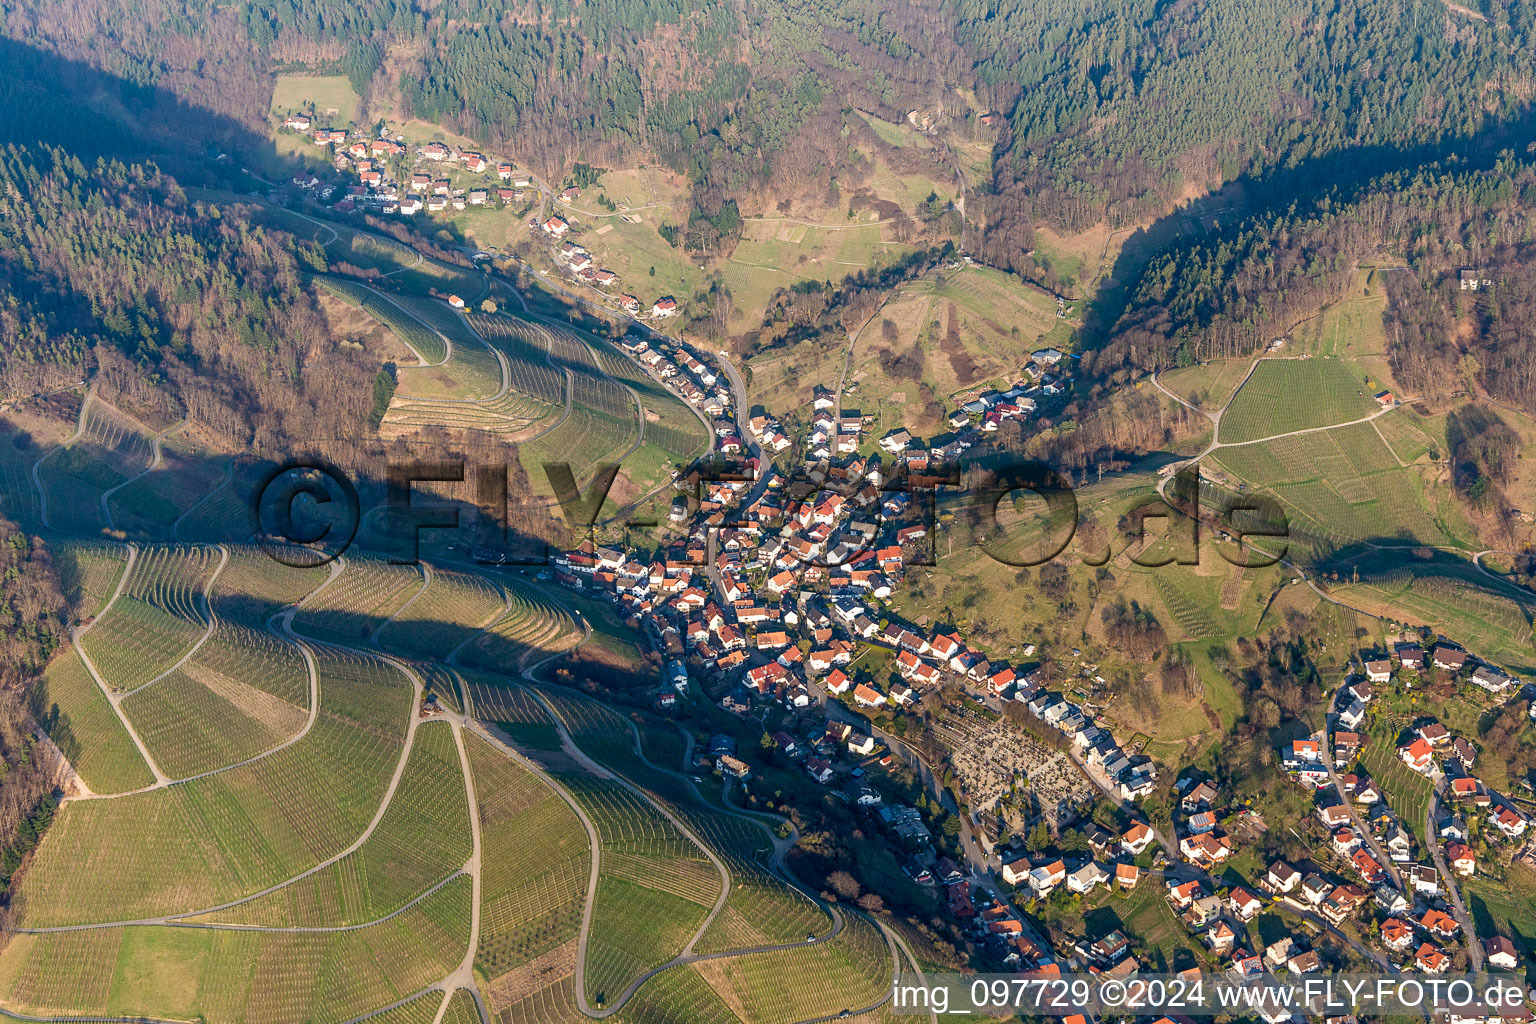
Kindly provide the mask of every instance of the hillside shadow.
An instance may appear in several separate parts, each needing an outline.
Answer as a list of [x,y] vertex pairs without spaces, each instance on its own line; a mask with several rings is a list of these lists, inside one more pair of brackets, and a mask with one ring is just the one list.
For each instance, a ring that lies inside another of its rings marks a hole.
[[1159,254],[1192,237],[1222,237],[1252,216],[1283,211],[1288,205],[1331,194],[1336,207],[1358,196],[1372,180],[1389,173],[1441,163],[1460,171],[1485,170],[1493,167],[1503,149],[1523,150],[1536,131],[1535,107],[1516,118],[1487,124],[1472,136],[1404,146],[1380,144],[1356,147],[1303,160],[1294,165],[1241,176],[1202,198],[1192,200],[1128,236],[1102,286],[1084,312],[1084,325],[1078,333],[1078,352],[1100,349],[1110,340],[1115,326],[1129,307],[1143,273]]
[[148,84],[134,83],[85,64],[10,38],[0,38],[0,63],[7,71],[0,79],[0,93],[8,112],[0,122],[0,143],[60,147],[87,164],[101,158],[128,161],[153,161],[184,184],[201,182],[236,183],[245,180],[240,170],[243,159],[273,154],[272,140],[253,126],[185,101],[170,91]]

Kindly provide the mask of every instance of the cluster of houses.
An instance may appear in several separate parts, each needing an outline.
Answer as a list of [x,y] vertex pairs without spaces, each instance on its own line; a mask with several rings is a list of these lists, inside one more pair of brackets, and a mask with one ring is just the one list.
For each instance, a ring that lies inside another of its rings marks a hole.
[[[908,523],[910,492],[885,489],[893,472],[921,481],[944,453],[903,447],[897,467],[855,453],[839,459],[812,459],[791,480],[769,465],[760,479],[682,480],[698,487],[694,497],[677,496],[670,519],[679,528],[657,549],[643,554],[586,543],[555,558],[556,579],[614,602],[628,622],[645,632],[669,665],[669,683],[656,698],[660,706],[673,706],[692,678],[702,679],[722,708],[743,715],[774,702],[797,712],[833,699],[861,711],[898,711],[950,681],[991,702],[1014,701],[1069,740],[1082,760],[1129,800],[1152,791],[1157,776],[1149,758],[1131,755],[1083,708],[1046,689],[1043,674],[991,659],[950,628],[919,629],[893,615],[885,602],[905,573],[910,549],[928,537],[925,523]],[[632,341],[625,351],[715,420],[716,450],[756,469],[737,428],[729,387],[707,357],[680,344]],[[750,422],[750,436],[763,448],[778,453],[794,446],[777,420],[761,414]],[[870,649],[886,651],[882,677],[854,672],[850,665]],[[869,756],[875,741],[855,730],[841,747],[852,757]],[[805,768],[819,782],[828,777],[827,758],[811,758]],[[829,391],[816,391],[816,413],[836,405]]]
[[[285,118],[282,128],[307,136],[316,147],[331,148],[335,170],[356,177],[336,206],[338,210],[369,209],[388,214],[414,215],[420,212],[456,212],[474,207],[523,202],[533,184],[532,177],[508,162],[493,162],[481,153],[435,142],[413,147],[398,133],[382,128],[377,137],[338,129],[314,128],[310,116],[296,113]],[[487,178],[484,184],[459,184],[443,170],[449,166]],[[319,189],[322,183],[313,175],[302,171],[294,177],[294,184],[305,190]],[[395,170],[402,158],[411,158],[410,168],[396,179]]]
[[[570,222],[558,215],[551,215],[542,222],[534,221],[531,226],[535,226],[552,239],[561,242],[555,251],[555,262],[569,271],[578,282],[603,289],[616,287],[619,283],[618,275],[610,270],[594,267],[591,253],[580,245],[565,237],[570,230]],[[673,296],[663,296],[654,301],[649,312],[650,319],[666,319],[676,316],[680,310]],[[634,295],[624,294],[618,297],[618,305],[622,311],[637,318],[642,316],[642,302]],[[567,202],[579,192],[575,189],[568,189],[560,196]]]
[[[732,412],[733,396],[726,380],[682,343],[652,343],[646,340],[627,338],[620,345],[632,358],[647,368],[684,400],[714,419],[712,424],[716,437],[715,450],[727,455],[739,455],[742,447]],[[673,509],[686,508],[686,499],[680,496]],[[674,522],[680,518],[674,511]]]
[[[581,246],[567,239],[556,250],[556,258],[558,263],[566,268],[578,281],[595,287],[608,288],[617,285],[618,277],[613,271],[594,267],[591,253]],[[626,295],[621,302],[626,312],[635,313],[640,308],[638,299]]]
[[1070,386],[1071,377],[1060,372],[1060,365],[1067,356],[1053,347],[1034,351],[1023,369],[1023,378],[1007,390],[988,389],[959,396],[959,406],[949,418],[949,425],[956,430],[976,429],[984,433],[996,432],[1006,421],[1026,419],[1037,411],[1039,397],[1060,395]]
[[[1434,864],[1416,862],[1416,855],[1438,860],[1456,876],[1472,877],[1478,869],[1475,853],[1468,844],[1468,813],[1483,810],[1489,827],[1513,841],[1524,837],[1529,818],[1509,800],[1496,798],[1471,772],[1478,753],[1472,743],[1433,719],[1422,719],[1398,745],[1397,756],[1411,769],[1442,784],[1448,800],[1427,840],[1440,845],[1439,858],[1430,856],[1436,851],[1418,851],[1411,830],[1399,821],[1381,788],[1357,766],[1337,776],[1338,786],[1329,785],[1337,773],[1354,765],[1366,741],[1363,728],[1372,701],[1398,670],[1417,673],[1431,666],[1445,672],[1462,673],[1471,661],[1465,651],[1442,643],[1427,651],[1417,645],[1403,645],[1395,650],[1396,666],[1390,658],[1366,660],[1363,675],[1346,683],[1329,745],[1314,737],[1293,740],[1282,753],[1282,762],[1296,780],[1319,790],[1317,818],[1329,835],[1328,845],[1341,868],[1359,881],[1338,886],[1318,873],[1303,878],[1283,865],[1269,877],[1279,894],[1289,894],[1300,885],[1298,897],[1336,925],[1370,902],[1387,915],[1379,933],[1382,945],[1406,967],[1434,974],[1444,973],[1452,961],[1442,944],[1476,937],[1461,937],[1461,926],[1447,911],[1455,879],[1445,878]],[[1494,667],[1480,664],[1474,671],[1476,685],[1498,696],[1519,684]],[[1494,945],[1508,945],[1508,939],[1493,937]]]

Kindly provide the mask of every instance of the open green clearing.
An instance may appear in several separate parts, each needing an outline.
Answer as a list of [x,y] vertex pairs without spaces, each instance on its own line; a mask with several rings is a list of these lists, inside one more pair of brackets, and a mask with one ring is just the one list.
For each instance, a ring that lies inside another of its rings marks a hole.
[[326,123],[349,124],[354,116],[358,98],[345,75],[322,76],[299,74],[281,74],[276,76],[271,107],[275,115],[284,115],[310,109]]

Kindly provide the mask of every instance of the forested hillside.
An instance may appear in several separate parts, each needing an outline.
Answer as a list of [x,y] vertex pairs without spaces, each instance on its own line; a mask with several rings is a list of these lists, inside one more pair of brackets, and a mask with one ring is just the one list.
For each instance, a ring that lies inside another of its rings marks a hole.
[[0,318],[0,384],[12,396],[82,379],[92,368],[103,395],[169,422],[187,416],[236,445],[335,436],[339,425],[364,423],[372,407],[372,381],[377,368],[358,350],[329,344],[290,236],[252,225],[238,205],[217,207],[188,198],[179,184],[152,166],[103,161],[92,168],[60,149],[9,147],[0,156],[0,280],[9,298]]
[[[1106,218],[1116,227],[1157,215],[1178,199],[1247,173],[1257,176],[1348,148],[1397,148],[1466,136],[1528,102],[1533,6],[1523,3],[1490,3],[1484,13],[1459,14],[1436,0],[1372,0],[1340,5],[1327,0],[1215,0],[1203,3],[959,0],[955,32],[976,61],[977,85],[1011,116],[1011,134],[995,175],[997,189],[1035,218],[1077,229]],[[1365,149],[1357,157],[1365,162],[1382,156]]]
[[[1083,360],[1103,381],[1115,382],[1148,370],[1255,352],[1342,295],[1351,268],[1382,251],[1406,259],[1406,268],[1381,275],[1392,299],[1388,312],[1390,353],[1397,381],[1414,395],[1441,396],[1472,385],[1505,402],[1525,407],[1536,405],[1536,335],[1532,331],[1536,292],[1530,240],[1536,221],[1536,168],[1508,153],[1487,171],[1460,171],[1438,165],[1376,178],[1358,190],[1332,192],[1244,222],[1225,234],[1169,249],[1151,262],[1108,344]],[[1498,288],[1462,291],[1458,276],[1461,268],[1473,268]]]
[[301,69],[345,75],[363,98],[363,116],[392,112],[441,123],[492,145],[513,145],[549,175],[586,162],[650,156],[689,176],[694,188],[694,244],[709,249],[728,200],[834,179],[847,156],[837,132],[843,109],[870,109],[894,120],[916,107],[972,134],[983,109],[1001,114],[990,181],[973,181],[982,244],[995,262],[1025,270],[1032,221],[1075,231],[1104,220],[1117,227],[1154,218],[1179,201],[1244,175],[1262,176],[1347,150],[1364,164],[1406,147],[1463,139],[1529,103],[1532,4],[1486,0],[1486,10],[1428,0],[1369,0],[1341,6],[1325,0],[1214,0],[1208,3],[985,0],[893,5],[866,0],[706,4],[685,0],[607,0],[601,3],[374,0],[356,4],[279,0],[230,7],[201,0],[91,1],[25,0],[6,11],[4,34],[105,70],[131,89],[157,88],[250,127],[264,126],[274,71]]

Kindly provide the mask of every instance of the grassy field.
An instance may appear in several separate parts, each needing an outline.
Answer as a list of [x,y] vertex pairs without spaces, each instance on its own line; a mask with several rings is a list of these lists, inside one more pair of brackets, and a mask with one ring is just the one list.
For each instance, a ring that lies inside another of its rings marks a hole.
[[321,121],[339,126],[351,123],[355,115],[358,98],[346,76],[322,76],[295,74],[278,74],[275,79],[271,110],[275,116],[282,116],[302,110],[313,110]]
[[1159,381],[1168,389],[1192,404],[1209,412],[1217,412],[1224,408],[1248,373],[1251,363],[1247,358],[1207,362],[1196,366],[1173,369],[1160,374]]
[[192,439],[184,432],[177,432],[162,440],[162,460],[159,466],[148,473],[126,484],[107,498],[107,506],[114,528],[131,536],[170,540],[173,522],[225,478],[225,458]]
[[1225,443],[1249,441],[1297,430],[1337,424],[1368,416],[1379,408],[1372,398],[1375,389],[1370,389],[1350,364],[1335,358],[1315,359],[1267,359],[1260,362],[1222,417],[1220,440]]

